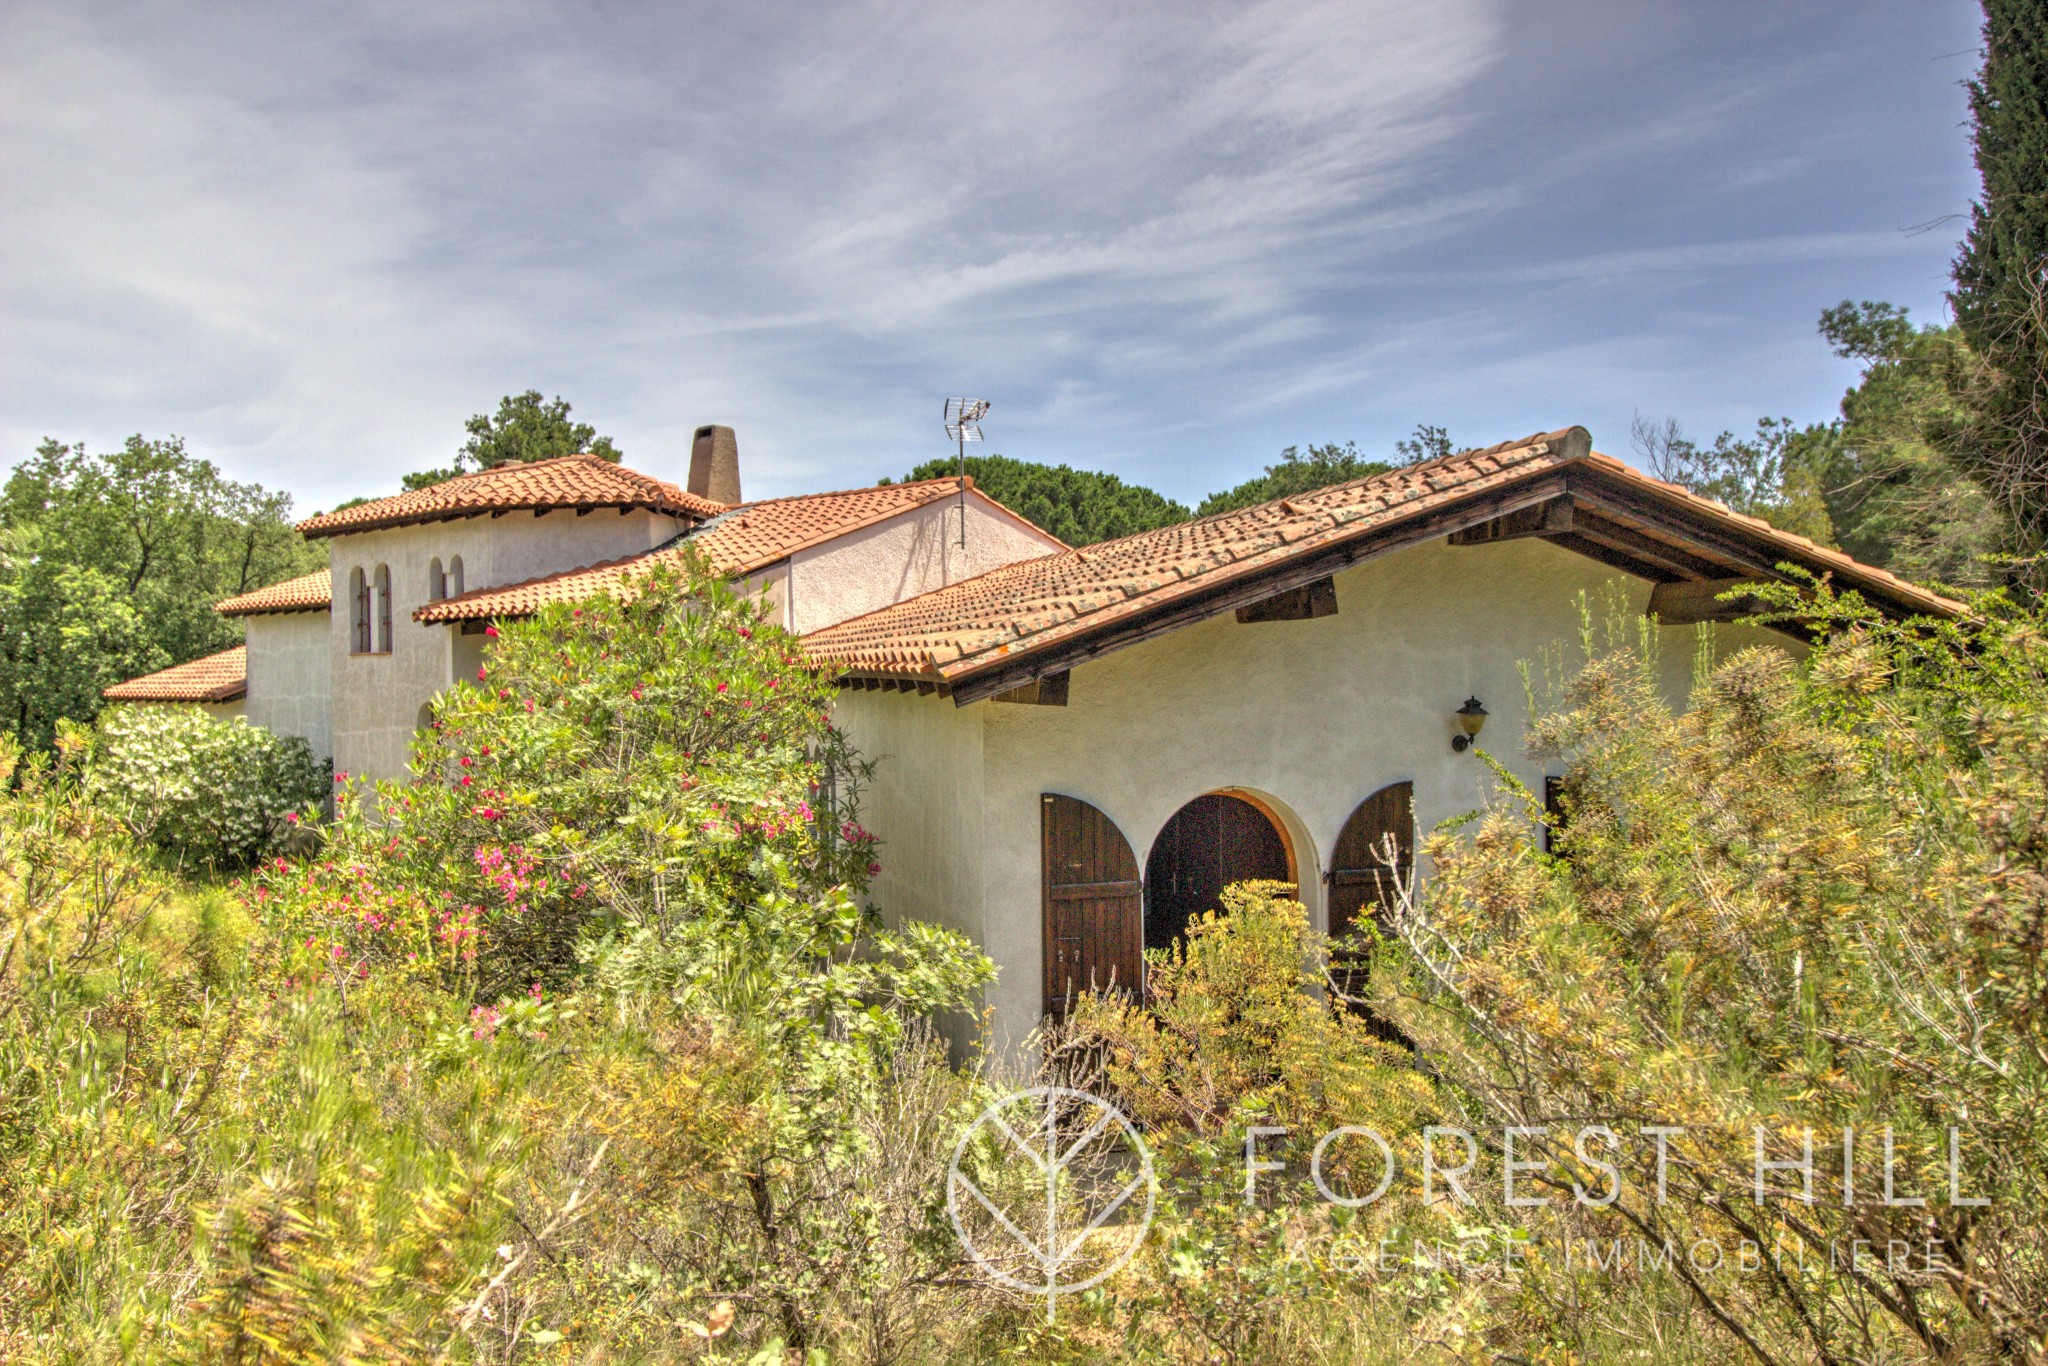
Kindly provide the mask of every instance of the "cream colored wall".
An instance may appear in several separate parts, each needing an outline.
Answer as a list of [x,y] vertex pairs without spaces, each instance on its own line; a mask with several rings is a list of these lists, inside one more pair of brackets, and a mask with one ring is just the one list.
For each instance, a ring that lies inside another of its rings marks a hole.
[[248,688],[245,713],[252,722],[280,735],[304,736],[317,760],[332,757],[332,667],[329,617],[327,611],[259,614],[246,618],[247,670]]
[[772,565],[737,582],[734,589],[743,596],[751,595],[758,597],[764,609],[764,620],[783,629],[789,629],[788,594],[791,565],[785,560]]
[[1060,547],[1053,538],[970,493],[967,502],[967,546],[961,549],[959,503],[951,499],[913,510],[792,556],[787,601],[794,631],[807,633],[1023,559],[1041,556]]
[[205,715],[221,721],[230,721],[246,716],[246,707],[244,699],[230,702],[218,703],[194,703]]
[[[1453,713],[1468,695],[1479,695],[1491,712],[1480,745],[1538,790],[1544,770],[1521,754],[1528,713],[1517,663],[1578,646],[1577,594],[1585,590],[1603,613],[1610,588],[1638,620],[1650,586],[1534,539],[1466,549],[1434,542],[1337,575],[1338,615],[1317,620],[1239,625],[1229,613],[1076,668],[1065,708],[983,702],[957,709],[947,698],[842,692],[839,715],[857,746],[885,756],[870,806],[892,895],[879,902],[891,914],[920,903],[908,890],[929,880],[971,897],[980,867],[981,904],[948,910],[947,923],[981,926],[979,938],[1002,972],[989,997],[1001,1035],[1018,1039],[1036,1022],[1041,998],[1039,797],[1054,791],[1088,800],[1120,826],[1142,869],[1154,837],[1181,804],[1216,789],[1247,789],[1281,814],[1300,865],[1303,897],[1321,922],[1323,874],[1341,828],[1359,802],[1389,782],[1411,780],[1421,828],[1480,806],[1490,794],[1489,774],[1473,754],[1452,751]],[[1666,690],[1682,704],[1693,670],[1696,628],[1659,629]],[[1787,639],[1755,628],[1716,627],[1717,649]],[[977,732],[962,729],[961,713],[981,716],[979,756],[958,754]],[[879,724],[891,704],[907,714]]]
[[[413,622],[410,613],[429,599],[429,562],[462,557],[465,590],[502,585],[646,551],[673,537],[680,528],[674,519],[639,510],[624,514],[602,509],[580,517],[573,510],[478,517],[336,537],[329,544],[335,598],[328,631],[332,684],[334,761],[337,772],[386,779],[404,776],[421,706],[451,683],[466,648],[454,627]],[[390,568],[393,593],[393,647],[390,654],[355,655],[351,651],[350,571],[360,566],[369,577],[380,563]]]

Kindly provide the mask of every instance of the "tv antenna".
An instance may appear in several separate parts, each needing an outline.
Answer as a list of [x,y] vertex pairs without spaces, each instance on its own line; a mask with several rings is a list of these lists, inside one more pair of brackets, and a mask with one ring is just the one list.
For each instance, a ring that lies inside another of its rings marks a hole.
[[958,452],[957,474],[959,494],[960,529],[958,545],[965,549],[967,515],[965,499],[966,486],[965,445],[968,441],[983,441],[983,435],[978,424],[991,406],[986,399],[956,397],[945,400],[944,423],[946,434],[956,441]]

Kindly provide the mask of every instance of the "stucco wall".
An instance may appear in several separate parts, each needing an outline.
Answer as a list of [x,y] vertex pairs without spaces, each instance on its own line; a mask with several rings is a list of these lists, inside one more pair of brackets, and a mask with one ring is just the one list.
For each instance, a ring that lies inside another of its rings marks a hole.
[[[1491,714],[1479,743],[1525,781],[1539,785],[1543,771],[1521,754],[1528,713],[1517,663],[1578,650],[1578,593],[1586,591],[1604,617],[1615,594],[1632,630],[1650,587],[1536,539],[1468,549],[1435,542],[1337,575],[1338,615],[1311,621],[1240,624],[1227,614],[1076,668],[1065,708],[983,702],[957,709],[947,698],[844,692],[839,711],[854,743],[883,757],[867,822],[885,841],[886,913],[918,904],[908,889],[931,881],[971,896],[977,878],[959,862],[980,865],[981,905],[949,910],[946,923],[973,926],[1002,973],[989,997],[1001,1035],[1019,1039],[1036,1020],[1041,998],[1039,797],[1053,791],[1087,799],[1117,823],[1143,868],[1153,838],[1181,805],[1206,791],[1246,789],[1280,814],[1299,862],[1304,902],[1322,916],[1322,875],[1341,828],[1359,802],[1389,782],[1412,780],[1420,828],[1479,806],[1489,796],[1490,776],[1473,754],[1452,751],[1453,712],[1468,695],[1480,696]],[[1659,630],[1665,689],[1680,704],[1689,689],[1699,632],[1689,627]],[[1715,627],[1711,636],[1722,653],[1754,641],[1790,646],[1785,637],[1753,628]],[[982,716],[979,763],[963,761],[960,713]],[[953,811],[978,803],[978,816]]]
[[794,630],[804,634],[1022,559],[1038,557],[1060,547],[1050,536],[970,493],[967,502],[967,546],[961,549],[959,504],[953,498],[913,510],[792,556],[786,604]]
[[[411,612],[429,599],[429,562],[461,556],[465,591],[505,584],[649,550],[676,535],[676,520],[637,509],[625,514],[603,510],[580,517],[572,511],[473,518],[336,537],[329,546],[335,598],[328,631],[332,683],[333,753],[336,770],[375,779],[403,776],[421,706],[453,681],[459,652],[457,628],[413,622]],[[353,655],[349,595],[352,570],[360,566],[368,577],[380,563],[390,569],[393,594],[393,647],[390,654]]]
[[205,715],[217,720],[230,721],[246,716],[245,699],[230,702],[218,703],[194,703]]
[[281,735],[305,737],[316,759],[332,757],[332,668],[329,614],[323,611],[252,615],[246,619],[248,693],[245,713],[251,722]]

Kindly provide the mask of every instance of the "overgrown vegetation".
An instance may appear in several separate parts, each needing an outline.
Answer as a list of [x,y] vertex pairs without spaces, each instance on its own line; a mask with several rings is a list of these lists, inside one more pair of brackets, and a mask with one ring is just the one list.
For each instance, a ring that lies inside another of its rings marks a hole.
[[[931,1025],[969,1010],[991,967],[963,938],[927,925],[879,926],[859,898],[883,850],[857,824],[863,762],[828,725],[826,686],[747,602],[694,572],[504,628],[481,675],[442,697],[408,783],[342,794],[321,847],[274,858],[235,887],[181,884],[95,794],[87,747],[22,759],[0,819],[0,1350],[18,1359],[313,1362],[386,1360],[1363,1362],[1429,1360],[2043,1360],[2048,1095],[2048,648],[2037,620],[1988,598],[1968,625],[1888,624],[1818,588],[1800,605],[1834,632],[1806,661],[1751,651],[1703,675],[1692,713],[1670,711],[1640,637],[1587,632],[1585,663],[1531,678],[1556,696],[1536,734],[1572,771],[1560,853],[1541,853],[1528,796],[1509,784],[1477,824],[1433,839],[1434,877],[1384,925],[1364,1003],[1335,999],[1326,948],[1285,886],[1244,885],[1150,966],[1149,1001],[1085,999],[1046,1053],[1047,1076],[1112,1095],[1140,1122],[1162,1184],[1151,1229],[1130,1265],[1044,1322],[1042,1305],[982,1281],[945,1222],[947,1160],[998,1079],[948,1056]],[[1765,1204],[1749,1200],[1757,1125],[1772,1161],[1794,1161],[1814,1128],[1817,1203],[1786,1202],[1798,1174],[1777,1168]],[[1704,1245],[1779,1249],[1785,1263],[1705,1275],[1687,1255]],[[1855,1240],[1917,1249],[1911,1263],[1831,1261]],[[1990,1205],[1948,1203],[1948,1126],[1958,1127],[1957,1190]],[[1855,1203],[1833,1185],[1853,1126]],[[1886,1125],[1896,1190],[1926,1205],[1883,1205]],[[1669,1125],[1661,1203],[1650,1126]],[[1589,1209],[1571,1195],[1613,1181],[1620,1198]]]
[[67,745],[60,761],[0,753],[18,783],[0,810],[0,1356],[62,1360],[344,1361],[558,1359],[564,1351],[643,1360],[705,1359],[849,1343],[876,1360],[900,1360],[935,1328],[945,1255],[926,1225],[970,1078],[952,1072],[924,1022],[988,980],[988,963],[957,935],[912,923],[884,932],[855,901],[876,855],[851,814],[861,766],[824,719],[828,684],[796,666],[790,641],[710,578],[661,575],[628,602],[596,601],[507,629],[483,677],[447,695],[409,783],[344,797],[319,851],[273,861],[236,888],[182,892],[79,778],[86,751]]

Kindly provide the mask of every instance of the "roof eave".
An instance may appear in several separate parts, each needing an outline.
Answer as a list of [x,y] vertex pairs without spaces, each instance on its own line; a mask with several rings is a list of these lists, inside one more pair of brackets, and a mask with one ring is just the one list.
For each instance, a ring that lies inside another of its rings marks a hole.
[[[1414,521],[1369,526],[1302,551],[1298,546],[1279,546],[1201,578],[1199,587],[1167,598],[1118,604],[1057,627],[1033,640],[1014,640],[930,668],[949,688],[955,704],[962,706],[1301,585],[1362,562],[1474,526],[1556,497],[1600,492],[1606,470],[1577,456],[1451,502]],[[1787,563],[1853,588],[1894,615],[1956,616],[1964,606],[1819,546],[1791,544],[1762,524],[1754,528],[1734,519],[1711,529],[1699,524],[1701,510],[1682,493],[1668,500],[1676,514],[1693,523],[1685,531],[1769,575]],[[916,678],[924,675],[869,665],[843,668],[849,674]],[[1623,479],[1629,490],[1658,496],[1647,480]]]
[[502,517],[517,512],[531,512],[538,516],[553,512],[574,511],[580,515],[603,510],[615,510],[621,513],[642,510],[696,524],[709,519],[705,512],[675,504],[621,500],[571,503],[515,503],[492,507],[459,508],[359,521],[324,527],[318,525],[324,518],[310,519],[294,528],[303,536],[315,539],[330,539],[408,526],[426,525],[452,521]]

